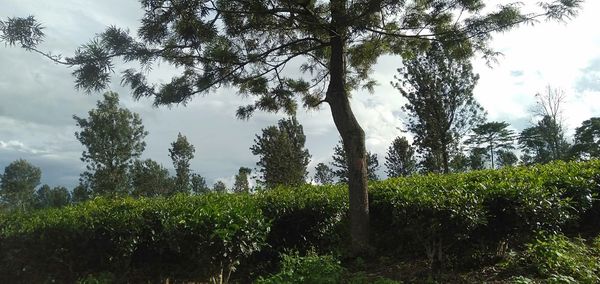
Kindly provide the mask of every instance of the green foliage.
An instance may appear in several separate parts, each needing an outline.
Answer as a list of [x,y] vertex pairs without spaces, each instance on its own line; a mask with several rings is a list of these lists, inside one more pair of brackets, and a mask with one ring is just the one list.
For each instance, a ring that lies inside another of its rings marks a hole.
[[344,274],[344,269],[338,260],[329,255],[321,256],[311,253],[305,256],[301,256],[297,253],[292,254],[284,254],[281,263],[281,271],[267,278],[261,278],[255,283],[260,284],[273,284],[288,283],[293,284],[314,283],[333,284],[342,283],[342,278]]
[[503,161],[504,162],[496,164],[514,164],[513,160],[510,159],[507,153],[514,148],[513,143],[514,135],[514,131],[506,128],[510,125],[505,122],[488,122],[479,125],[473,129],[473,133],[469,139],[464,143],[473,145],[475,148],[479,148],[483,145],[483,149],[487,149],[487,155],[491,162],[491,167],[492,169],[496,168],[495,157],[498,158],[504,152]]
[[387,172],[388,177],[394,177],[407,176],[415,172],[416,172],[415,150],[404,137],[396,137],[388,149],[385,159],[385,165],[387,169],[386,174]]
[[173,194],[173,190],[175,185],[166,168],[151,159],[144,160],[136,160],[131,167],[129,173],[131,181],[131,195],[135,197],[148,197],[165,196]]
[[572,158],[583,160],[588,160],[592,158],[596,158],[600,157],[600,117],[593,117],[589,119],[584,121],[583,121],[580,127],[576,128],[574,138],[574,144],[572,147],[570,154]]
[[[331,164],[334,168],[333,173],[334,175],[340,183],[348,183],[348,176],[349,172],[348,167],[348,162],[342,139],[334,148],[334,152]],[[367,163],[367,176],[369,181],[374,181],[379,180],[377,173],[378,168],[379,170],[379,163],[377,155],[367,151],[366,155]]]
[[259,160],[257,164],[260,175],[261,181],[266,187],[271,188],[282,185],[287,186],[296,186],[305,183],[305,179],[307,174],[307,167],[310,160],[310,155],[308,151],[305,147],[306,138],[302,127],[295,117],[290,117],[292,118],[279,120],[278,125],[268,127],[262,130],[262,135],[257,135],[251,148],[252,154],[259,156]]
[[111,200],[99,198],[74,206],[68,206],[61,209],[49,209],[27,214],[14,214],[0,222],[0,281],[5,282],[15,282],[40,283],[53,281],[65,283],[104,273],[112,273],[116,282],[159,282],[167,278],[208,280],[213,277],[227,277],[228,273],[233,271],[252,254],[263,247],[270,224],[263,216],[256,201],[247,195],[206,194],[201,196],[175,196],[171,198],[137,199],[117,199]]
[[39,185],[41,177],[41,172],[40,168],[34,166],[25,160],[20,159],[11,163],[4,169],[4,173],[0,177],[0,204],[10,209],[23,210],[29,209],[34,203],[35,188]]
[[169,156],[171,157],[176,173],[174,192],[179,193],[190,193],[190,182],[191,178],[190,161],[194,158],[194,154],[195,150],[194,146],[188,142],[186,137],[179,133],[177,139],[171,144],[171,148],[169,150]]
[[544,116],[536,125],[525,129],[520,134],[519,139],[520,148],[524,154],[522,159],[525,164],[542,163],[547,163],[556,160],[565,160],[567,157],[569,149],[569,145],[564,136],[564,131],[557,121],[550,116]]
[[329,184],[333,184],[335,180],[335,176],[333,171],[330,167],[323,163],[318,163],[315,169],[314,181],[322,185]]
[[467,130],[480,122],[483,118],[483,109],[476,101],[473,95],[473,90],[479,77],[473,73],[472,67],[469,61],[452,55],[452,51],[445,48],[442,44],[434,43],[427,51],[405,61],[402,68],[398,69],[399,75],[394,78],[398,81],[391,84],[398,89],[407,102],[403,107],[409,118],[406,124],[408,130],[414,134],[414,142],[424,161],[422,165],[428,172],[449,172],[450,154]]
[[560,234],[539,234],[532,243],[528,244],[526,250],[519,257],[514,257],[508,265],[508,269],[525,269],[539,277],[546,279],[545,283],[600,283],[600,247],[591,247],[587,245],[583,239],[570,239]]
[[35,205],[37,208],[60,207],[65,206],[71,203],[71,195],[65,187],[59,186],[52,188],[45,184],[38,189],[35,195]]
[[233,188],[233,192],[238,193],[249,193],[250,191],[250,186],[248,180],[248,178],[251,172],[251,169],[245,167],[241,167],[238,171],[238,173],[235,177],[234,187]]
[[75,133],[76,138],[80,141],[85,148],[81,160],[86,163],[86,170],[81,177],[82,183],[91,190],[92,194],[96,196],[120,196],[129,194],[129,180],[128,171],[135,159],[139,158],[145,148],[144,137],[148,134],[144,129],[139,115],[119,106],[119,98],[117,93],[108,92],[103,95],[103,100],[97,102],[97,108],[88,111],[89,118],[73,117],[81,131]]

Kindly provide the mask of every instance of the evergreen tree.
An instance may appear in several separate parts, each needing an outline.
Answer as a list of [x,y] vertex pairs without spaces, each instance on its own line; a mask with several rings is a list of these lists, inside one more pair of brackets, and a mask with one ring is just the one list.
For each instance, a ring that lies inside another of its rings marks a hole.
[[[154,97],[156,105],[188,102],[195,95],[210,92],[221,86],[236,86],[241,94],[255,97],[253,103],[238,110],[238,117],[247,118],[256,110],[295,112],[297,108],[296,94],[300,95],[303,105],[309,108],[317,108],[323,103],[327,103],[348,155],[351,237],[352,252],[361,253],[368,249],[369,225],[365,134],[353,113],[350,102],[350,92],[361,86],[371,89],[375,83],[371,78],[371,68],[380,56],[387,54],[410,56],[410,48],[417,46],[427,46],[431,41],[441,42],[453,51],[453,56],[468,57],[480,50],[487,58],[496,54],[488,48],[492,32],[504,32],[524,23],[532,23],[542,18],[558,20],[575,16],[581,5],[581,0],[556,1],[544,0],[537,6],[542,10],[533,12],[522,11],[518,3],[505,3],[489,10],[482,0],[468,1],[384,1],[380,0],[284,1],[250,1],[228,0],[202,1],[157,1],[141,0],[145,12],[136,38],[125,31],[112,26],[90,43],[77,50],[75,56],[64,58],[40,51],[37,46],[43,39],[42,26],[33,18],[11,18],[0,22],[0,40],[9,45],[18,45],[73,68],[77,88],[96,91],[107,88],[111,80],[113,60],[120,57],[128,61],[139,61],[146,67],[156,61],[165,62],[177,66],[182,73],[163,84],[155,85],[146,78],[147,72],[130,69],[124,72],[123,82],[131,86],[135,97]],[[298,65],[302,74],[289,70],[294,64],[286,63],[304,59],[303,63]]]
[[323,163],[318,163],[315,169],[314,181],[321,185],[332,184],[334,183],[335,179],[335,175],[333,171],[330,167]]
[[305,178],[307,174],[307,169],[310,159],[310,155],[307,149],[304,148],[306,138],[302,127],[294,117],[279,120],[278,125],[263,129],[261,135],[256,135],[255,144],[250,147],[253,154],[259,156],[259,160],[257,164],[260,175],[261,181],[266,187],[271,188],[281,185],[291,186],[298,185],[305,183]]
[[[487,150],[487,156],[491,162],[491,168],[495,168],[496,165],[495,160],[495,156],[502,152],[505,158],[508,158],[506,151],[514,149],[513,143],[514,137],[514,131],[506,128],[510,125],[505,122],[488,122],[479,125],[473,129],[473,133],[465,143],[473,145],[476,148],[482,148]],[[504,160],[504,162],[509,162],[508,160]]]
[[524,129],[519,136],[519,144],[523,153],[522,160],[524,164],[543,163],[547,163],[554,160],[563,160],[568,158],[569,150],[570,146],[564,137],[561,128],[551,116],[545,116],[534,126]]
[[238,171],[238,173],[235,177],[235,181],[233,189],[233,192],[238,193],[249,193],[250,191],[250,186],[248,180],[248,178],[251,172],[251,169],[245,167],[241,167]]
[[175,187],[175,192],[179,192],[190,193],[190,177],[191,179],[190,161],[194,158],[194,154],[195,150],[194,146],[188,142],[186,137],[179,133],[177,139],[171,144],[171,148],[169,150],[169,156],[171,157],[176,172]]
[[[342,141],[338,141],[340,142],[334,147],[334,153],[332,157],[332,162],[331,164],[334,168],[333,172],[334,176],[338,179],[338,182],[347,183],[348,181],[349,172],[347,164],[347,159],[346,152],[344,149]],[[369,181],[375,181],[379,179],[377,175],[377,171],[379,168],[379,164],[377,154],[372,154],[369,150],[366,155],[367,155],[367,176]]]
[[466,172],[471,169],[471,162],[470,158],[461,151],[457,151],[457,153],[453,155],[452,154],[452,158],[450,162],[450,170],[455,173]]
[[403,137],[396,137],[388,149],[387,154],[385,160],[385,165],[387,169],[386,174],[390,177],[408,176],[416,171],[416,162],[414,158],[414,149],[407,140]]
[[468,59],[459,59],[452,55],[452,51],[445,48],[442,44],[435,43],[424,53],[418,54],[413,58],[404,62],[404,67],[397,69],[401,76],[395,76],[397,82],[393,84],[408,101],[402,109],[410,116],[406,126],[413,133],[418,152],[424,157],[422,165],[427,171],[449,173],[450,167],[451,153],[457,150],[453,148],[466,132],[482,120],[484,112],[473,96],[473,90],[479,77],[473,74],[471,65]]
[[224,182],[221,181],[217,181],[213,186],[213,191],[219,193],[225,193],[227,192],[227,188]]
[[34,166],[22,158],[11,163],[4,169],[4,173],[0,177],[0,202],[2,202],[5,208],[20,210],[26,210],[31,208],[34,204],[35,188],[40,184],[41,174],[40,168]]
[[147,133],[144,129],[139,115],[119,106],[118,94],[111,92],[106,92],[103,100],[97,102],[97,107],[88,112],[88,118],[73,117],[81,131],[75,133],[76,138],[82,143],[85,148],[81,160],[86,163],[86,170],[80,178],[82,184],[91,190],[92,195],[113,196],[125,195],[129,193],[129,178],[128,174],[129,168],[142,153],[146,145],[143,140]]
[[473,148],[469,156],[469,161],[471,170],[481,170],[485,168],[485,162],[484,157],[487,153],[487,150],[483,148]]
[[75,203],[80,203],[86,201],[90,198],[91,193],[88,189],[88,188],[83,185],[80,184],[73,189],[72,194],[72,202]]
[[501,167],[512,166],[516,165],[518,161],[518,158],[514,152],[509,150],[498,150],[497,152],[498,162],[497,164]]
[[584,121],[583,121],[580,127],[576,128],[574,139],[574,144],[571,149],[571,157],[578,160],[588,160],[592,158],[600,158],[600,117],[593,117],[589,119]]
[[174,182],[171,178],[167,169],[151,159],[145,160],[136,160],[133,164],[130,170],[130,174],[132,187],[132,195],[136,197],[146,197],[167,196],[174,193]]
[[71,195],[66,187],[59,186],[52,188],[46,184],[45,184],[36,191],[35,202],[37,208],[57,208],[65,206],[71,203]]
[[191,176],[190,184],[192,193],[199,195],[199,194],[203,194],[207,193],[211,191],[211,189],[207,186],[205,178],[198,174],[192,173]]

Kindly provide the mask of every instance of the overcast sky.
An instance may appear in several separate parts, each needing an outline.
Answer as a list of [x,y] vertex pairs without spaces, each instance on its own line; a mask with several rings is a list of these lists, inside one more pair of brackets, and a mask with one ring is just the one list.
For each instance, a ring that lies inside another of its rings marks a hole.
[[[481,76],[474,95],[488,113],[488,120],[507,120],[517,132],[530,125],[530,115],[528,111],[534,100],[534,95],[549,85],[563,89],[568,97],[564,115],[569,134],[584,120],[600,114],[600,0],[587,0],[579,17],[567,23],[540,23],[533,27],[524,26],[504,34],[496,34],[491,46],[504,54],[492,69],[480,60],[474,60],[475,71]],[[97,94],[86,95],[75,90],[70,70],[22,49],[0,46],[0,171],[11,162],[22,157],[42,169],[42,183],[74,187],[85,165],[79,159],[83,149],[73,134],[77,131],[72,115],[85,117],[101,96]],[[235,174],[240,166],[254,168],[257,160],[249,150],[255,135],[263,128],[276,123],[283,115],[258,113],[248,121],[236,120],[235,113],[237,106],[247,104],[231,90],[222,90],[215,94],[197,97],[186,106],[152,108],[150,100],[132,101],[129,90],[114,83],[110,89],[121,94],[122,105],[140,114],[149,133],[143,158],[154,159],[172,170],[168,149],[180,131],[196,146],[196,156],[192,163],[193,170],[205,177],[210,184],[220,179],[231,185]],[[46,40],[39,48],[58,54],[71,55],[74,49],[110,25],[136,30],[143,11],[136,0],[59,0],[51,1],[29,0],[0,0],[0,18],[34,15],[45,26]],[[397,135],[408,135],[400,130],[403,126],[401,106],[405,103],[398,91],[391,87],[390,83],[401,60],[386,55],[375,66],[373,76],[379,83],[373,94],[358,92],[353,95],[352,106],[367,135],[367,149],[378,154],[382,167],[386,149]],[[318,162],[330,162],[332,149],[339,139],[328,108],[324,106],[320,111],[299,111],[299,120],[303,125],[307,140],[306,145],[312,155],[311,171]],[[171,69],[164,66],[151,77],[159,82],[170,80]],[[125,66],[116,66],[118,74]]]

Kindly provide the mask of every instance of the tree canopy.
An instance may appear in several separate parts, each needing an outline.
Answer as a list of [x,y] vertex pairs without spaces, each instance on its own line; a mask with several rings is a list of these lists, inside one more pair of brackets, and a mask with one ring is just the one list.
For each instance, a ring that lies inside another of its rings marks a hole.
[[405,137],[396,137],[388,149],[385,159],[386,172],[389,177],[393,177],[406,176],[416,172],[416,161],[414,156],[415,152],[414,148],[408,141]]
[[169,150],[169,155],[171,158],[176,172],[175,187],[175,192],[181,192],[190,193],[190,181],[191,177],[190,162],[194,157],[195,148],[192,144],[188,142],[187,137],[179,133],[176,140],[171,144],[171,148]]
[[7,208],[19,210],[25,210],[33,206],[35,189],[40,184],[41,174],[41,169],[22,159],[20,159],[11,163],[4,169],[4,173],[0,177],[0,200]]
[[495,155],[503,154],[503,164],[507,162],[510,164],[509,160],[511,159],[510,155],[505,152],[514,149],[514,131],[507,128],[509,124],[505,122],[497,122],[493,121],[481,124],[474,128],[471,136],[465,143],[470,144],[477,148],[482,148],[487,150],[487,155],[491,162],[491,169],[495,168]]
[[75,133],[76,138],[85,146],[81,160],[86,163],[86,170],[81,177],[82,184],[88,187],[94,195],[125,195],[129,193],[129,185],[128,170],[135,160],[140,157],[145,147],[144,137],[148,134],[144,129],[139,115],[119,106],[119,98],[117,93],[108,92],[103,95],[103,100],[97,102],[96,108],[88,111],[88,118],[73,117],[81,130]]

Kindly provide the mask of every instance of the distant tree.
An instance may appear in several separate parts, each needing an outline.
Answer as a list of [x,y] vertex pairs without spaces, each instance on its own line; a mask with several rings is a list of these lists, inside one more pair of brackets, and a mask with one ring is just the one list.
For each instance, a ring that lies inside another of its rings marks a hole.
[[250,187],[249,183],[248,178],[251,172],[251,169],[244,167],[240,167],[238,171],[238,173],[235,177],[234,187],[233,188],[233,192],[238,193],[249,193],[250,191]]
[[461,151],[457,151],[452,157],[449,164],[451,172],[457,173],[464,172],[468,171],[471,167],[471,162],[468,156],[464,153]]
[[[510,2],[490,8],[481,1],[369,1],[365,0],[299,1],[243,1],[227,0],[205,1],[142,1],[144,12],[137,36],[133,37],[128,32],[112,26],[90,43],[77,50],[74,56],[65,58],[42,52],[36,47],[44,38],[41,25],[31,16],[27,18],[11,18],[0,22],[0,40],[9,45],[17,45],[73,68],[76,86],[85,90],[100,90],[109,87],[115,58],[138,62],[147,67],[157,61],[177,66],[181,72],[165,83],[156,85],[148,81],[146,72],[132,69],[123,72],[123,82],[131,86],[135,97],[153,97],[157,105],[187,102],[199,94],[212,92],[220,86],[230,86],[255,99],[251,104],[238,110],[238,117],[248,118],[255,110],[295,112],[300,99],[306,108],[317,108],[323,103],[327,103],[348,154],[351,237],[352,252],[361,253],[368,249],[369,225],[365,134],[353,113],[350,102],[351,92],[362,86],[371,89],[375,83],[371,76],[373,66],[381,56],[387,54],[407,56],[412,46],[426,46],[431,42],[441,42],[454,50],[454,56],[468,57],[479,51],[488,58],[496,54],[489,47],[492,33],[508,31],[521,24],[535,22],[540,19],[563,20],[575,16],[580,8],[583,0],[540,0],[535,11],[524,11],[527,6]],[[303,64],[287,64],[299,61]]]
[[72,202],[75,203],[80,203],[85,201],[89,199],[91,194],[90,190],[85,186],[80,184],[73,189],[72,194]]
[[507,150],[497,150],[496,154],[498,158],[498,163],[497,163],[500,167],[513,166],[517,164],[519,160],[515,153],[513,151]]
[[225,193],[227,192],[227,188],[224,182],[221,181],[217,181],[213,186],[213,191],[219,193]]
[[[332,162],[331,164],[334,168],[333,172],[338,181],[344,183],[348,182],[348,177],[349,173],[348,168],[346,161],[346,152],[344,149],[342,141],[338,141],[340,142],[334,147],[334,153],[332,157]],[[369,151],[367,151],[367,174],[368,180],[373,181],[378,180],[377,171],[379,168],[379,164],[377,154],[373,154]]]
[[473,133],[465,143],[472,145],[476,148],[482,148],[487,150],[487,156],[491,162],[491,168],[494,169],[496,165],[495,161],[495,157],[501,150],[504,154],[507,151],[514,149],[514,131],[507,128],[509,124],[505,122],[487,122],[476,126],[478,127],[473,128]]
[[207,186],[205,178],[198,174],[194,173],[191,174],[190,185],[192,193],[199,195],[199,194],[203,194],[207,193],[211,191],[211,189]]
[[88,118],[81,118],[77,116],[73,116],[81,130],[75,133],[76,138],[85,146],[81,160],[86,163],[86,170],[81,177],[81,183],[91,190],[92,195],[113,196],[125,195],[129,193],[129,182],[128,171],[134,160],[140,157],[146,145],[143,140],[147,133],[144,129],[139,115],[119,106],[118,94],[113,92],[106,92],[103,100],[97,102],[97,107],[88,112]]
[[191,177],[190,162],[194,157],[195,149],[193,145],[189,143],[186,137],[179,133],[177,139],[171,144],[171,148],[169,150],[169,156],[171,157],[176,172],[175,187],[175,192],[179,192],[190,193],[190,179]]
[[385,165],[387,169],[386,174],[387,172],[388,177],[393,177],[406,176],[411,174],[416,171],[416,161],[414,157],[415,151],[408,141],[403,137],[398,137],[393,140],[392,144],[388,149],[387,154],[385,158]]
[[524,164],[545,163],[555,160],[563,160],[568,158],[570,144],[569,144],[564,137],[564,133],[560,130],[560,126],[549,116],[545,116],[534,126],[524,129],[519,136],[519,144],[523,153],[522,160]]
[[401,75],[394,77],[398,81],[393,84],[408,101],[403,107],[409,118],[406,124],[408,130],[414,134],[414,143],[417,147],[417,151],[423,156],[423,167],[429,171],[448,173],[450,169],[449,164],[452,152],[456,151],[452,148],[470,128],[482,120],[484,111],[476,101],[473,95],[473,90],[479,77],[473,73],[472,67],[468,59],[459,59],[452,56],[451,51],[444,48],[442,44],[434,42],[426,52],[417,54],[414,58],[407,60],[403,63],[404,67],[397,69]]
[[310,161],[310,155],[304,145],[306,140],[302,127],[298,122],[294,116],[293,118],[279,120],[278,125],[268,127],[262,130],[262,134],[255,137],[254,144],[250,148],[253,154],[259,156],[259,160],[257,164],[261,180],[259,181],[269,188],[275,187],[279,185],[293,186],[305,183],[305,178],[307,174],[307,167]]
[[20,210],[26,210],[32,207],[34,200],[35,188],[40,184],[41,174],[40,168],[34,166],[22,158],[11,163],[4,169],[4,173],[0,177],[0,200],[4,205],[5,208]]
[[574,138],[574,145],[572,146],[570,156],[575,159],[580,160],[588,160],[592,158],[600,158],[600,117],[593,117],[589,119],[584,121],[583,121],[580,127],[576,128]]
[[36,191],[35,202],[37,208],[57,208],[65,206],[71,203],[71,195],[66,187],[59,186],[52,188],[46,184],[45,184]]
[[150,159],[144,160],[136,160],[133,164],[130,170],[130,175],[132,187],[132,191],[131,194],[136,197],[146,197],[167,196],[174,193],[174,181],[170,176],[168,170],[156,162]]
[[485,160],[484,158],[487,153],[487,150],[483,148],[473,148],[470,153],[469,158],[469,162],[471,170],[481,170],[485,168]]
[[314,181],[322,185],[329,184],[333,184],[335,181],[335,175],[333,171],[330,167],[323,163],[318,163],[315,169]]

